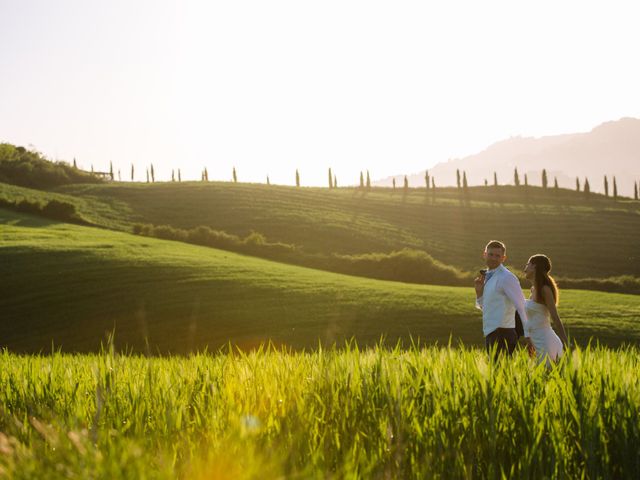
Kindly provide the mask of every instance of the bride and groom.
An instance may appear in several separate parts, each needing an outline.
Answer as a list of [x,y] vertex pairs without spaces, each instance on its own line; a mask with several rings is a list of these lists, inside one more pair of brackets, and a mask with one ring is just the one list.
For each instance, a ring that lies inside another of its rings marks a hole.
[[[484,255],[487,267],[475,280],[476,300],[476,307],[483,311],[483,329],[487,349],[492,352],[494,348],[496,355],[504,353],[512,354],[518,342],[519,333],[523,335],[526,344],[531,354],[535,353],[538,360],[549,365],[560,357],[567,342],[565,330],[557,312],[558,288],[550,275],[551,263],[547,256],[538,254],[531,257],[524,269],[525,277],[532,283],[530,299],[525,300],[518,278],[503,265],[506,258],[506,246],[501,242],[492,239],[485,248]],[[516,312],[523,326],[520,333],[516,327]],[[551,327],[552,319],[558,334]]]

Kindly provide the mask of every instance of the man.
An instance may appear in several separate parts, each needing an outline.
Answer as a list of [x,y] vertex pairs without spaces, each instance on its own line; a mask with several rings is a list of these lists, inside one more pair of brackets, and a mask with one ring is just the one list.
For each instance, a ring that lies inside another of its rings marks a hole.
[[528,320],[525,309],[525,300],[517,277],[503,265],[506,258],[506,246],[500,241],[492,240],[486,246],[483,254],[488,270],[475,279],[476,301],[476,307],[483,311],[483,330],[487,350],[496,349],[496,355],[503,353],[512,354],[518,341],[518,336],[515,326],[515,313],[518,312],[525,332]]

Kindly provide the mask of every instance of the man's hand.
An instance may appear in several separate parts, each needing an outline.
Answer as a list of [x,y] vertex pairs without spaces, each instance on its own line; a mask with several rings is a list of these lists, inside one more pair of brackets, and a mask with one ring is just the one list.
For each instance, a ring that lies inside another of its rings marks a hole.
[[483,296],[484,286],[484,276],[479,276],[474,279],[474,284],[476,292],[477,298],[479,298]]

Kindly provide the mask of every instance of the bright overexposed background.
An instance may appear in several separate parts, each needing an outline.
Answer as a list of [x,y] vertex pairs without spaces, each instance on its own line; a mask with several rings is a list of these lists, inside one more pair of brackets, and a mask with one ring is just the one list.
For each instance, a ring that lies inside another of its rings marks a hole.
[[140,181],[145,167],[153,162],[158,179],[168,179],[172,168],[181,168],[183,178],[198,179],[205,166],[211,179],[228,180],[235,165],[240,181],[255,181],[293,184],[295,168],[300,170],[303,185],[326,185],[327,169],[332,166],[341,185],[357,183],[360,170],[369,169],[373,178],[420,171],[446,159],[476,153],[496,141],[516,135],[533,136],[587,131],[604,121],[640,115],[640,63],[636,60],[640,36],[636,2],[534,1],[332,1],[280,0],[176,1],[0,0],[0,141],[33,147],[54,159],[77,160],[81,167],[108,170],[110,160],[126,180],[133,162]]

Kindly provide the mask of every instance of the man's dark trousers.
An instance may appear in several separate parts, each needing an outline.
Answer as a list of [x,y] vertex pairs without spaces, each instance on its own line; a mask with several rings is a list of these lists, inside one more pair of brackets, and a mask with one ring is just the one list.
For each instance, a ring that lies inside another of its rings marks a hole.
[[485,337],[486,347],[489,353],[494,347],[496,357],[504,353],[510,356],[514,351],[518,341],[518,335],[515,328],[498,328]]

